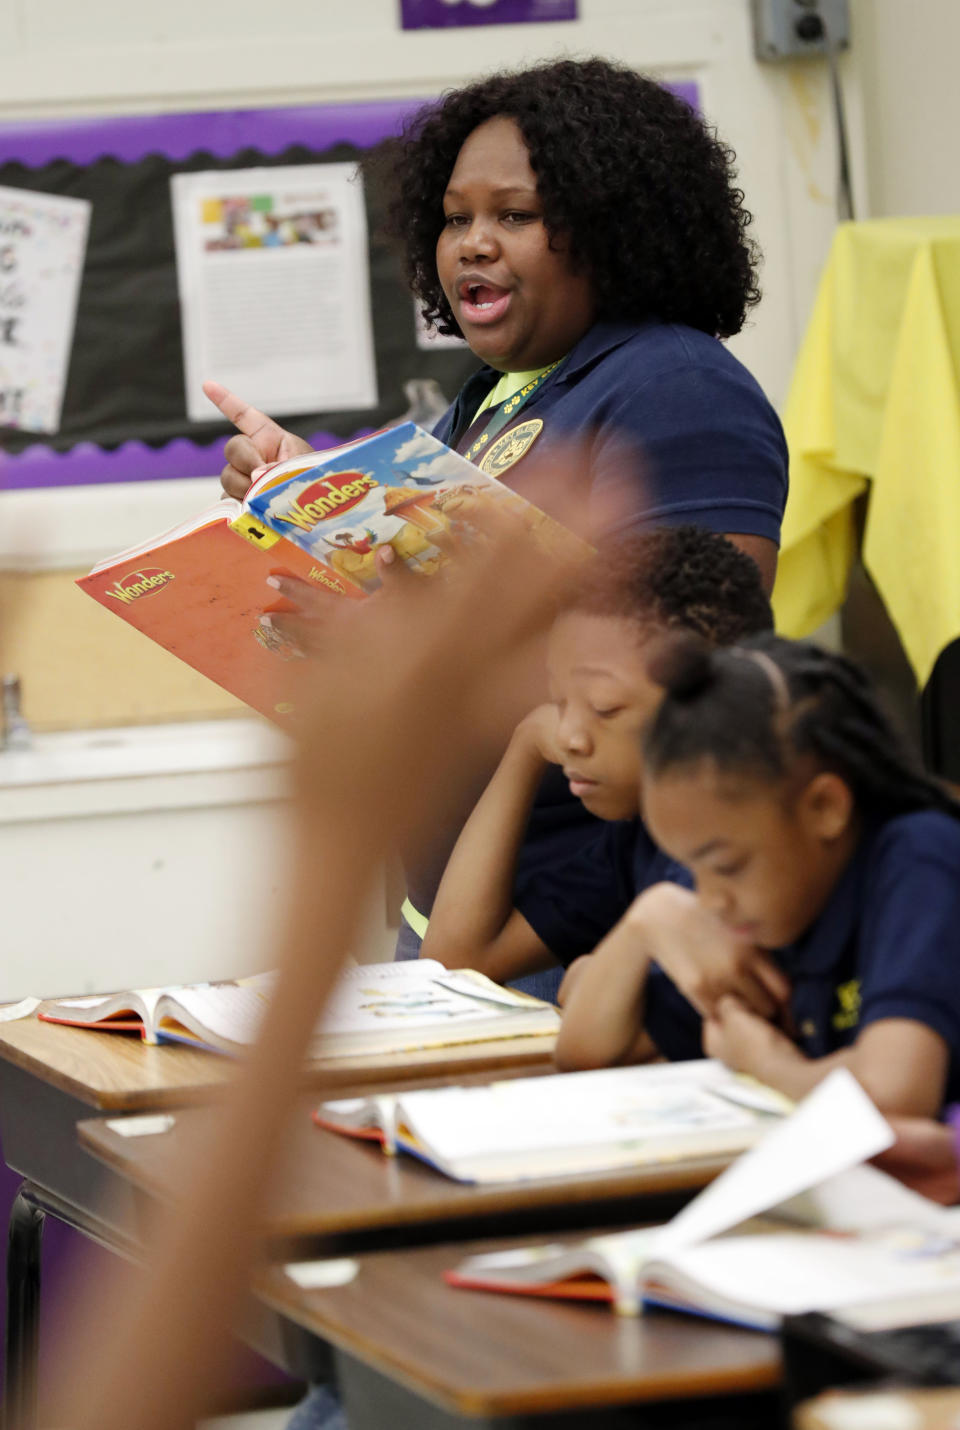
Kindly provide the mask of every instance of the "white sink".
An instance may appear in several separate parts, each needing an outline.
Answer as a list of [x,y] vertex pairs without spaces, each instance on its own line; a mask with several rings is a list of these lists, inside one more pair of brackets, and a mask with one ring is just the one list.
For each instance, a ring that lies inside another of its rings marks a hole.
[[256,720],[236,719],[71,731],[34,735],[28,749],[0,749],[0,788],[69,782],[178,774],[282,765],[288,756],[291,742],[278,729]]

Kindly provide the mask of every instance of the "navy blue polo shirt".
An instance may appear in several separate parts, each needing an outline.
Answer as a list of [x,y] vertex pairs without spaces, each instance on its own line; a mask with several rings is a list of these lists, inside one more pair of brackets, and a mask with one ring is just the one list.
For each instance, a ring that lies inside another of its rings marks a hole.
[[[766,537],[778,544],[787,490],[787,451],[779,419],[756,381],[721,342],[697,330],[678,324],[603,321],[595,324],[503,430],[536,417],[545,425],[528,451],[547,456],[552,442],[574,439],[590,453],[583,475],[585,501],[611,481],[635,480],[637,502],[620,529],[623,535],[653,524],[694,524],[719,533],[739,533]],[[575,851],[596,823],[564,785],[562,792],[537,796],[537,820],[531,823],[524,857],[557,859]],[[469,379],[433,432],[448,445],[457,447],[486,395],[502,374],[485,367]],[[416,869],[407,869],[408,894],[417,911],[428,917],[442,873],[460,830],[438,830],[432,851]],[[521,493],[526,456],[498,476]],[[550,505],[538,490],[538,502]]]
[[811,1058],[819,1058],[853,1043],[865,1026],[884,1018],[904,1018],[921,1022],[943,1037],[951,1053],[945,1102],[960,1099],[960,821],[938,811],[921,811],[895,817],[866,830],[852,859],[815,924],[799,941],[775,954],[794,987],[791,1004],[800,1049]]
[[[721,533],[740,533],[765,537],[778,544],[787,490],[787,450],[780,422],[755,379],[718,339],[680,324],[603,321],[595,324],[503,430],[536,417],[545,425],[529,450],[542,458],[559,438],[585,444],[591,458],[584,486],[597,493],[612,479],[635,478],[640,486],[639,500],[623,531],[637,530],[650,523],[693,524]],[[436,436],[454,448],[471,423],[480,404],[502,374],[484,367],[467,382],[454,403],[433,429]],[[499,478],[522,493],[524,464],[523,457]]]
[[[665,880],[691,887],[690,874],[658,849],[639,819],[611,822],[593,821],[596,827],[581,835],[575,847],[568,836],[566,858],[521,861],[514,889],[514,904],[558,962],[566,966],[583,954],[591,953],[628,910],[636,896],[651,885]],[[645,1027],[660,1052],[673,1061],[702,1057],[701,1018],[656,963],[649,973],[646,994]]]

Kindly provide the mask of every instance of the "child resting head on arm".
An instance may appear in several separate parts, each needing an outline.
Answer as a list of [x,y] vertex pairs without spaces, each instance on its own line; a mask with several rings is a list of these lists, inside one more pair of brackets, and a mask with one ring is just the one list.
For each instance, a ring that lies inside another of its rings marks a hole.
[[[738,938],[770,953],[792,983],[788,1020],[780,1028],[732,997],[719,998],[704,1026],[705,1051],[796,1098],[803,1095],[839,1063],[850,1068],[884,1112],[935,1115],[960,1091],[960,805],[912,763],[863,673],[850,660],[812,645],[762,636],[730,650],[712,650],[690,639],[671,642],[649,668],[666,692],[644,742],[643,818],[661,847],[693,872],[699,903]],[[566,1000],[563,1061],[580,1065],[592,1060],[583,1045],[599,1035],[590,1002],[604,969],[587,968]],[[640,899],[633,915],[632,942],[623,933],[617,957],[608,959],[622,1005],[644,981],[644,946],[656,937],[657,911],[644,913]],[[620,1049],[604,1048],[606,1062],[621,1060],[629,1051],[622,1027]]]
[[[723,536],[690,526],[657,529],[612,544],[600,552],[552,626],[547,647],[552,703],[537,708],[518,726],[495,774],[461,834],[441,882],[422,952],[451,966],[473,967],[502,982],[589,953],[619,920],[641,890],[677,872],[653,843],[639,818],[642,731],[663,697],[645,669],[651,651],[671,631],[690,631],[721,645],[772,628],[771,612],[756,565]],[[597,818],[584,829],[578,805],[575,826],[551,821],[548,835],[530,815],[535,796],[548,768],[560,779],[559,765],[571,789]],[[700,1025],[693,1016],[694,1040],[685,1055],[698,1054]]]

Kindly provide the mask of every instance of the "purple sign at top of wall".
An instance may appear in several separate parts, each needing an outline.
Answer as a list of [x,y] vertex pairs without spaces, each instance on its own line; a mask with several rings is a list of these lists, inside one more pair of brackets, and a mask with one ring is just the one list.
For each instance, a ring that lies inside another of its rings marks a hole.
[[402,29],[461,27],[498,24],[550,22],[574,20],[578,18],[578,0],[400,0]]

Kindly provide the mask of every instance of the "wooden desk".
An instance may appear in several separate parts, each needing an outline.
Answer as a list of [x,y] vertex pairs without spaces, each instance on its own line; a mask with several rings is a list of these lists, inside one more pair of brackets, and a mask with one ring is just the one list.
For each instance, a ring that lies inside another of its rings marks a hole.
[[[349,1238],[352,1244],[370,1245],[378,1233],[405,1229],[420,1240],[440,1223],[458,1224],[463,1235],[463,1224],[509,1219],[512,1227],[542,1226],[549,1211],[569,1226],[597,1220],[600,1205],[607,1220],[635,1220],[637,1197],[662,1200],[665,1214],[727,1166],[728,1158],[704,1158],[625,1169],[587,1176],[479,1186],[456,1183],[410,1156],[386,1157],[378,1146],[317,1127],[310,1116],[318,1098],[307,1095],[298,1104],[277,1176],[275,1194],[266,1216],[266,1236],[274,1242]],[[174,1128],[156,1135],[126,1137],[109,1127],[107,1118],[81,1121],[76,1129],[81,1145],[130,1184],[165,1200],[176,1194],[178,1168],[194,1146],[203,1145],[215,1108],[190,1108],[177,1113]],[[460,1078],[463,1083],[481,1083],[505,1074],[486,1072]],[[518,1069],[512,1076],[530,1075],[529,1069]]]
[[[133,1209],[128,1183],[111,1176],[89,1157],[76,1155],[76,1123],[94,1110],[111,1112],[157,1110],[215,1099],[232,1077],[237,1065],[227,1059],[184,1046],[149,1047],[136,1038],[27,1020],[0,1026],[0,1131],[6,1163],[46,1195],[47,1209],[97,1235],[98,1209],[108,1188],[114,1197],[113,1217],[127,1223]],[[398,1057],[360,1060],[359,1080],[385,1082],[389,1076],[415,1080],[418,1073],[431,1082],[463,1074],[464,1069],[493,1064],[500,1078],[517,1072],[547,1072],[542,1039],[522,1039],[412,1055],[397,1068]],[[332,1072],[327,1064],[313,1063],[305,1072],[305,1080],[325,1086],[340,1085],[358,1061],[343,1059]]]
[[[577,1341],[585,1334],[607,1343],[606,1380],[597,1379],[587,1364],[570,1381],[577,1404],[611,1405],[670,1393],[757,1392],[778,1379],[776,1348],[767,1340],[677,1317],[675,1328],[650,1335],[612,1316],[591,1320],[588,1334],[571,1307],[503,1306],[503,1298],[460,1292],[444,1287],[433,1272],[470,1249],[422,1245],[417,1252],[373,1249],[392,1236],[410,1240],[475,1233],[485,1218],[496,1219],[500,1231],[522,1227],[527,1238],[554,1216],[575,1225],[591,1213],[635,1218],[638,1195],[689,1190],[716,1174],[720,1163],[669,1167],[592,1179],[578,1188],[568,1181],[511,1188],[462,1188],[412,1161],[385,1159],[379,1151],[316,1129],[307,1116],[317,1094],[305,1095],[285,1155],[283,1187],[270,1213],[273,1234],[298,1240],[306,1255],[318,1244],[372,1258],[376,1271],[359,1282],[379,1296],[377,1277],[384,1275],[391,1294],[375,1322],[353,1298],[356,1287],[325,1294],[341,1297],[335,1355],[355,1430],[447,1430],[466,1416],[475,1430],[484,1424],[487,1408],[512,1404],[508,1395],[543,1396],[558,1364],[542,1345],[533,1362],[534,1377],[505,1365],[498,1399],[481,1399],[468,1364],[451,1387],[437,1389],[437,1345],[444,1339],[446,1316],[488,1317],[491,1330],[557,1310]],[[171,1132],[141,1139],[120,1139],[103,1127],[84,1129],[84,1139],[108,1160],[92,1158],[78,1143],[76,1123],[94,1108],[104,1111],[156,1109],[196,1098],[202,1076],[209,1096],[228,1077],[230,1065],[188,1048],[155,1049],[112,1035],[27,1022],[0,1029],[0,1121],[7,1161],[33,1183],[21,1207],[22,1237],[38,1253],[43,1214],[50,1210],[115,1248],[137,1230],[138,1210],[127,1172],[160,1194],[172,1180],[162,1164],[184,1139],[203,1136],[207,1110],[185,1107]],[[329,1368],[329,1353],[320,1337],[334,1338],[332,1310],[284,1279],[261,1286],[262,1323],[250,1337],[293,1371],[321,1377]],[[34,1352],[38,1261],[35,1255],[24,1297],[7,1305],[12,1324],[27,1321],[27,1333],[8,1352],[6,1402],[21,1413]],[[404,1326],[411,1341],[421,1343],[419,1361],[401,1364],[392,1336]],[[499,1342],[498,1354],[525,1362],[529,1346],[519,1329]],[[527,1425],[526,1413],[506,1420],[498,1408],[494,1419],[499,1430]],[[599,1427],[606,1412],[591,1409],[579,1423]],[[532,1075],[543,1067],[523,1066],[496,1075]],[[106,1193],[112,1195],[109,1221],[100,1210]],[[385,1259],[402,1255],[416,1258],[408,1265]],[[365,1340],[364,1324],[376,1329],[376,1340]],[[316,1318],[321,1309],[330,1322],[327,1332]]]
[[[117,1250],[133,1244],[138,1217],[130,1186],[77,1147],[76,1123],[94,1110],[109,1112],[156,1110],[214,1099],[232,1077],[236,1065],[227,1059],[184,1046],[149,1047],[136,1038],[40,1022],[32,1018],[0,1026],[0,1133],[5,1161],[25,1179],[11,1211],[7,1263],[7,1336],[3,1395],[5,1423],[30,1423],[40,1288],[40,1252],[44,1217],[51,1214]],[[547,1071],[550,1040],[536,1038],[487,1043],[398,1057],[315,1063],[305,1070],[305,1080],[329,1088],[350,1080],[360,1083],[391,1077],[450,1076],[467,1068],[492,1067],[503,1077],[511,1070]],[[110,1212],[105,1221],[102,1207],[109,1201]]]
[[[636,1223],[639,1198],[646,1216],[663,1216],[725,1165],[720,1159],[629,1170],[593,1177],[482,1187],[455,1184],[413,1158],[386,1158],[378,1147],[315,1127],[310,1115],[316,1096],[304,1096],[297,1108],[265,1221],[273,1258],[305,1259],[315,1255],[356,1257],[362,1270],[354,1283],[334,1291],[304,1292],[275,1265],[256,1281],[257,1302],[274,1314],[247,1332],[257,1348],[311,1379],[335,1375],[344,1395],[352,1430],[450,1430],[454,1427],[547,1428],[542,1416],[563,1408],[565,1427],[579,1408],[587,1418],[574,1422],[598,1429],[623,1406],[685,1397],[745,1397],[723,1410],[752,1425],[752,1415],[773,1416],[768,1392],[779,1383],[779,1350],[772,1338],[663,1313],[632,1323],[596,1307],[574,1307],[454,1290],[442,1282],[442,1271],[485,1243],[472,1240],[481,1231],[523,1230],[525,1240],[554,1235],[553,1226],[582,1228],[559,1239],[586,1234],[599,1221]],[[79,1143],[132,1185],[154,1197],[169,1198],[177,1188],[176,1168],[207,1135],[213,1108],[181,1110],[170,1132],[125,1138],[99,1118],[78,1124]],[[496,1075],[472,1074],[475,1083]]]
[[287,1320],[332,1344],[351,1430],[438,1430],[455,1427],[543,1425],[542,1416],[557,1412],[589,1411],[589,1418],[574,1422],[592,1427],[605,1424],[604,1409],[712,1396],[737,1396],[737,1422],[774,1423],[771,1393],[780,1381],[778,1338],[659,1310],[634,1318],[616,1317],[608,1307],[553,1302],[450,1288],[441,1275],[467,1254],[516,1244],[502,1239],[375,1252],[357,1256],[358,1274],[347,1286],[303,1291],[277,1265],[261,1275],[255,1288],[259,1297]]
[[[28,1018],[0,1026],[0,1062],[14,1066],[96,1109],[121,1111],[154,1110],[210,1100],[232,1077],[236,1064],[230,1059],[182,1045],[148,1046],[134,1036],[76,1028]],[[334,1088],[415,1078],[448,1078],[476,1070],[533,1067],[540,1071],[551,1071],[552,1038],[543,1036],[492,1041],[411,1053],[315,1060],[304,1067],[304,1084]]]

